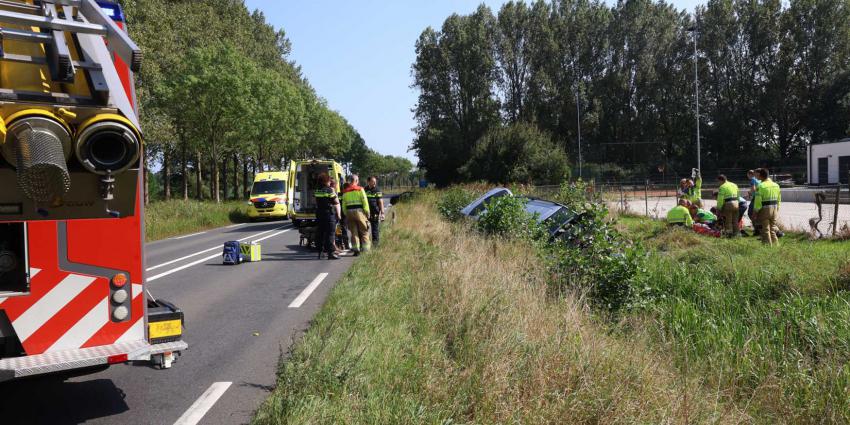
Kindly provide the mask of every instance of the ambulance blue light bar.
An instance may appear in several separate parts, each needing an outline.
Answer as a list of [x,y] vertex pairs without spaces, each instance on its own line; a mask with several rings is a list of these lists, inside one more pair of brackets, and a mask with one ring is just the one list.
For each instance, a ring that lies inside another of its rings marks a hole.
[[119,4],[108,1],[96,1],[106,15],[113,19],[114,21],[119,22],[124,22],[125,19],[122,8]]

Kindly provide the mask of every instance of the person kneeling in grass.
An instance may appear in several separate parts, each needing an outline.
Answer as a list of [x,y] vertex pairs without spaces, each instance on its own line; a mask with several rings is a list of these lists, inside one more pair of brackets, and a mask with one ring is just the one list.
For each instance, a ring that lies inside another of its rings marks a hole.
[[688,201],[684,199],[680,199],[677,206],[668,211],[667,216],[667,221],[668,225],[683,226],[690,228],[692,227],[694,223],[689,210],[688,207],[690,205]]
[[716,208],[713,207],[709,210],[705,210],[692,205],[690,209],[691,214],[694,221],[696,223],[704,224],[714,229],[717,224],[718,218],[716,214]]

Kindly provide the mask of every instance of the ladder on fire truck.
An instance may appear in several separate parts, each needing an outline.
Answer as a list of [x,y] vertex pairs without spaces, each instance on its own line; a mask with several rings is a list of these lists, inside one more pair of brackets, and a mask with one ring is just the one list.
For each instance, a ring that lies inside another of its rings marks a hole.
[[[0,88],[0,101],[31,101],[73,106],[110,106],[119,110],[138,126],[138,120],[131,104],[133,100],[111,94],[121,89],[121,82],[115,69],[113,55],[128,65],[131,71],[137,72],[141,66],[142,54],[140,49],[95,0],[38,0],[33,4],[21,1],[0,0],[0,61],[5,61],[49,66],[52,81],[60,83],[73,83],[79,70],[84,70],[92,92],[92,96],[74,95],[62,92],[19,90],[8,88]],[[4,39],[44,45],[45,56],[35,56],[10,53],[1,48]],[[67,40],[69,36],[74,37],[79,48],[79,58],[75,59]],[[8,27],[10,26],[40,29],[36,31]]]

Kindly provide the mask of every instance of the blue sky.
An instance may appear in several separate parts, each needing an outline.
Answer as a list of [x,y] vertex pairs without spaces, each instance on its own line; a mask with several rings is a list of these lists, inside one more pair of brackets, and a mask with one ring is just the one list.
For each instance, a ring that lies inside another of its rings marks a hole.
[[[446,17],[453,13],[470,13],[482,0],[245,0],[249,8],[262,10],[271,24],[285,30],[293,45],[292,59],[302,66],[302,70],[320,95],[328,100],[330,106],[341,113],[361,134],[369,146],[383,154],[402,155],[415,161],[415,155],[407,150],[413,138],[412,128],[415,124],[410,110],[415,105],[417,94],[410,86],[412,82],[410,67],[415,58],[414,44],[420,33],[428,26],[439,28]],[[697,0],[672,0],[678,7],[692,9]],[[496,12],[504,0],[484,0]]]

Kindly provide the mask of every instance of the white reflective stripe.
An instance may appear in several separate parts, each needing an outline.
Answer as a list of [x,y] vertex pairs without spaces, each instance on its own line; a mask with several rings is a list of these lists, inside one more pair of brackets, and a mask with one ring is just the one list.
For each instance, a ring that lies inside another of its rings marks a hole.
[[12,324],[21,342],[23,342],[40,328],[60,310],[68,304],[72,299],[78,295],[93,282],[96,278],[87,276],[75,275],[69,275],[15,320]]
[[79,348],[109,321],[109,303],[108,298],[104,298],[92,309],[51,346],[45,351],[48,352],[66,349],[72,349]]
[[136,297],[143,292],[143,285],[139,284],[132,284],[131,293],[132,291],[132,298]]
[[142,317],[137,320],[115,343],[122,343],[141,340],[145,340],[144,318]]

